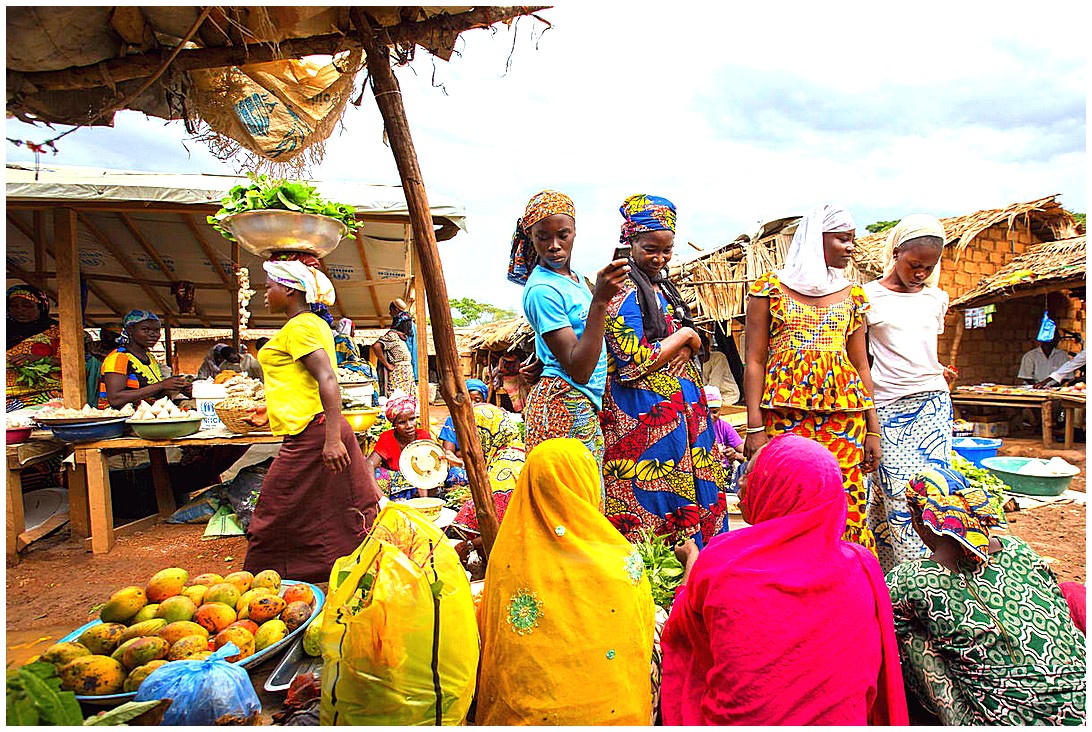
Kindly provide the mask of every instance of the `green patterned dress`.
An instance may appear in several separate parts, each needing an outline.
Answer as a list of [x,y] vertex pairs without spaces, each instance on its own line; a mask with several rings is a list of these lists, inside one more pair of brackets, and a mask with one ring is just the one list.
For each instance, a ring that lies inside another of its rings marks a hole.
[[904,674],[909,689],[944,725],[1076,725],[1085,723],[1086,641],[1071,620],[1067,604],[1050,567],[1021,539],[999,536],[1003,548],[986,564],[970,567],[964,565],[956,575],[929,558],[900,564],[887,575]]

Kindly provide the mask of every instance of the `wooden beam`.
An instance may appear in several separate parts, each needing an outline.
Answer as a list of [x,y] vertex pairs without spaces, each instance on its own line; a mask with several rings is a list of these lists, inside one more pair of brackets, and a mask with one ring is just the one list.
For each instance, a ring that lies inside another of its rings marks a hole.
[[[172,271],[151,243],[143,234],[129,215],[124,212],[117,212],[116,215],[138,244],[159,268],[162,274],[170,280],[171,288],[178,283],[177,278],[173,277]],[[199,321],[206,327],[210,327],[210,322],[195,301],[194,309]]]
[[428,360],[428,332],[426,302],[426,296],[424,290],[424,279],[419,275],[420,265],[415,251],[411,263],[413,274],[413,285],[415,293],[415,309],[417,334],[416,343],[416,353],[412,355],[417,361],[418,381],[418,396],[422,421],[426,429],[430,429],[430,398]]
[[182,216],[182,219],[189,229],[197,242],[199,246],[208,259],[212,268],[216,273],[225,287],[231,289],[233,285],[231,280],[223,271],[219,264],[219,259],[213,248],[208,242],[193,216]]
[[[260,63],[283,58],[299,58],[310,55],[331,55],[340,51],[361,49],[361,43],[342,31],[308,38],[289,38],[276,44],[258,43],[179,51],[171,64],[172,73],[194,70]],[[75,90],[107,86],[109,80],[114,84],[152,76],[175,49],[166,48],[159,52],[120,57],[96,64],[53,71],[28,73],[8,72],[8,89],[16,88],[19,82],[32,85],[39,91]],[[541,10],[550,6],[503,6],[476,8],[467,12],[437,16],[423,21],[405,22],[379,29],[384,45],[412,42],[425,46],[430,40],[476,28],[482,28]]]
[[[91,234],[98,241],[109,251],[114,258],[128,273],[132,277],[137,280],[141,279],[136,269],[122,251],[87,217],[78,214],[78,219]],[[164,321],[175,326],[179,325],[179,321],[165,300],[161,297],[146,284],[138,284],[145,293],[161,309]]]
[[7,264],[7,269],[12,275],[41,290],[54,301],[58,300],[57,292],[46,284],[44,280],[40,278],[34,273],[26,271],[9,261]]
[[[369,264],[366,255],[363,242],[363,232],[359,229],[354,240],[356,245],[357,250],[367,281],[372,281],[373,275]],[[371,299],[377,315],[381,320],[384,313],[381,306],[374,286],[369,286]]]
[[86,379],[84,349],[83,317],[82,312],[76,212],[70,208],[58,208],[53,211],[54,244],[58,275],[58,299],[61,359],[61,378],[63,398],[66,408],[80,409],[86,402]]
[[413,241],[421,266],[420,272],[431,312],[440,386],[451,415],[463,456],[486,555],[491,551],[498,529],[495,506],[471,402],[463,380],[457,378],[459,363],[447,288],[438,251],[428,198],[412,140],[399,88],[390,65],[388,39],[383,29],[374,29],[361,9],[354,7],[349,12],[366,53],[366,60],[376,102],[384,121],[385,130],[398,168],[413,226]]

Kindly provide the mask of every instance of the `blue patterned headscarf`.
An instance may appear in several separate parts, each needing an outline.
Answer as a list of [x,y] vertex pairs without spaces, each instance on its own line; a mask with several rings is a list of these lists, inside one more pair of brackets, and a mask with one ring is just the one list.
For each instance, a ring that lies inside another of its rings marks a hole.
[[488,399],[488,387],[486,383],[479,379],[470,379],[466,381],[466,387],[469,392],[476,391],[480,393],[484,399]]
[[620,242],[626,242],[639,233],[664,230],[674,232],[676,225],[676,207],[670,200],[657,196],[642,194],[637,194],[626,198],[619,210],[625,219],[621,227]]
[[142,322],[150,320],[160,324],[160,320],[154,312],[136,309],[131,309],[124,317],[122,323],[122,332],[117,341],[119,345],[124,345],[129,343],[130,339],[126,331],[129,326]]

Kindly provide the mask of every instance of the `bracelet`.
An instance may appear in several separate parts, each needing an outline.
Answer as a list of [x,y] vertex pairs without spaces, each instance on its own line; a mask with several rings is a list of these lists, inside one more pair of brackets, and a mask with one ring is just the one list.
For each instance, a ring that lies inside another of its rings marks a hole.
[[882,436],[877,432],[866,431],[866,436],[873,436],[879,438]]
[[746,434],[755,434],[766,431],[763,425],[762,427],[754,427],[756,428],[748,427],[746,429]]

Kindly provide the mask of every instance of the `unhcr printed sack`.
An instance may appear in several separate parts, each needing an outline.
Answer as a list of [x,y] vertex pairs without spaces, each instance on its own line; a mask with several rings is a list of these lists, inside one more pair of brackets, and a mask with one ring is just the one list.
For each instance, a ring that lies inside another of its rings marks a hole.
[[471,588],[458,556],[439,529],[418,511],[390,502],[380,513],[366,539],[354,553],[337,561],[332,569],[321,634],[323,662],[320,723],[324,725],[463,725],[474,694],[479,660],[479,639]]

